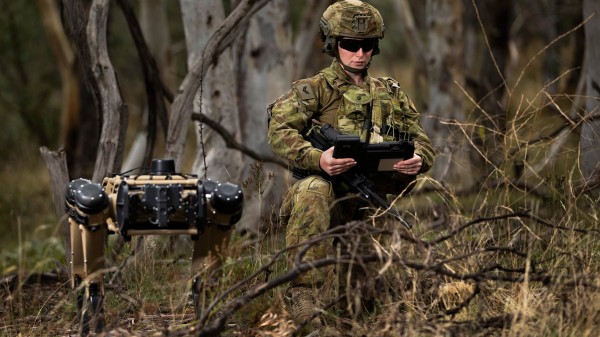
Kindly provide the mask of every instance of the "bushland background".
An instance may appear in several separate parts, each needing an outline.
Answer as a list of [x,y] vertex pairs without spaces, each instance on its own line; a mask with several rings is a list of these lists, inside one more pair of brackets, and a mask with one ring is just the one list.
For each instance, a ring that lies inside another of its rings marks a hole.
[[[384,310],[343,322],[358,334],[364,329],[392,335],[465,334],[583,336],[598,330],[598,195],[600,144],[598,132],[599,60],[600,6],[593,0],[481,1],[458,0],[396,1],[372,0],[383,16],[387,30],[371,69],[373,75],[395,77],[415,102],[439,154],[433,170],[418,181],[417,189],[397,203],[409,213],[414,230],[381,246],[394,267],[380,269],[392,291],[378,300]],[[2,285],[0,335],[65,335],[76,332],[73,298],[68,288],[63,223],[41,147],[66,160],[68,178],[84,177],[99,181],[103,175],[148,165],[150,158],[175,157],[178,170],[243,184],[247,198],[245,214],[236,231],[224,268],[228,280],[215,291],[221,291],[264,265],[282,245],[276,210],[290,177],[265,145],[266,106],[289,88],[291,81],[311,75],[329,63],[317,38],[318,19],[329,1],[177,1],[155,0],[131,1],[1,1],[0,26],[0,74],[1,154],[0,234]],[[123,335],[191,331],[186,250],[174,252],[160,239],[145,263],[134,262],[118,271],[116,281],[106,294],[111,329]],[[293,330],[275,289],[231,316],[227,333],[246,335],[288,335]],[[126,245],[112,261],[124,267],[135,249]],[[242,293],[261,283],[253,279],[237,289]]]

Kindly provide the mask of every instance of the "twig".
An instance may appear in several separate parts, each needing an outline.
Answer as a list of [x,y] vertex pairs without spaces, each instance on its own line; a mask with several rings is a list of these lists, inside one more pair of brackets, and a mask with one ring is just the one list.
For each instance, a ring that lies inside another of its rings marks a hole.
[[[365,222],[354,222],[346,225],[334,228],[305,242],[285,248],[277,252],[269,262],[250,276],[232,286],[213,301],[196,326],[199,336],[214,336],[224,331],[227,321],[232,315],[254,299],[268,291],[282,285],[290,282],[310,270],[317,269],[336,264],[363,264],[376,262],[385,263],[390,263],[421,272],[428,272],[458,280],[471,280],[476,282],[497,281],[513,283],[532,282],[540,282],[546,285],[583,286],[596,289],[595,283],[600,279],[599,275],[565,275],[537,272],[525,268],[513,269],[504,267],[498,264],[468,273],[458,273],[449,269],[444,265],[450,262],[462,260],[474,256],[496,252],[514,254],[521,257],[527,257],[527,254],[510,247],[489,247],[432,264],[408,260],[398,253],[358,254],[343,254],[336,258],[327,258],[311,261],[303,261],[299,257],[315,243],[334,237],[341,241],[351,241],[354,236],[389,234],[395,234],[396,232],[370,226]],[[294,260],[296,262],[283,274],[248,289],[244,289],[241,294],[222,306],[218,315],[209,321],[210,312],[227,296],[236,290],[241,290],[244,285],[261,273],[270,268],[285,252],[304,246]],[[526,217],[554,228],[573,230],[552,225],[542,219],[533,216],[526,212],[514,213],[479,219],[468,222],[447,235],[432,241],[418,241],[431,247],[436,246],[459,233],[466,228],[480,223],[513,217]],[[471,296],[458,306],[446,312],[450,315],[454,315],[466,307],[479,292],[477,289]],[[536,265],[535,261],[530,261],[532,266]],[[338,298],[333,301],[342,300]]]
[[192,120],[199,121],[199,122],[207,125],[220,135],[225,142],[227,147],[235,149],[240,151],[254,159],[259,161],[275,163],[285,168],[289,167],[282,161],[274,157],[270,157],[264,156],[247,147],[235,140],[235,138],[221,125],[204,114],[200,113],[192,113]]

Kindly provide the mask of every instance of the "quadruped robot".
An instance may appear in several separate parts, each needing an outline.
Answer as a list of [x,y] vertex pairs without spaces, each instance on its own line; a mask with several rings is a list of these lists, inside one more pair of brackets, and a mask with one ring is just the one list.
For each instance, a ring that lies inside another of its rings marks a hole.
[[[66,190],[65,205],[70,227],[71,249],[71,287],[78,290],[77,297],[78,317],[81,335],[88,335],[92,323],[94,331],[99,332],[104,329],[104,287],[106,238],[108,234],[122,235],[125,240],[130,240],[132,236],[145,235],[174,235],[183,234],[190,235],[194,243],[194,252],[192,258],[192,273],[196,273],[202,264],[202,259],[220,242],[208,242],[200,238],[207,229],[214,231],[216,227],[226,236],[241,217],[243,206],[243,193],[240,187],[232,183],[198,179],[195,175],[175,173],[175,165],[173,159],[154,159],[150,171],[139,175],[115,175],[104,178],[101,185],[86,179],[76,179],[71,181]],[[192,293],[196,316],[200,314],[198,280],[194,279],[192,286]]]

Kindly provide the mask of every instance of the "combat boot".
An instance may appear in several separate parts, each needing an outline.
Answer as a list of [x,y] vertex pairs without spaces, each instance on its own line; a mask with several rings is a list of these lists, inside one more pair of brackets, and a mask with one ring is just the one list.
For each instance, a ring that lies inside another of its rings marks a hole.
[[295,324],[299,327],[302,323],[307,322],[305,326],[297,332],[297,336],[312,337],[335,337],[340,336],[336,328],[331,327],[324,324],[322,314],[314,315],[318,312],[322,311],[323,303],[323,298],[322,289],[316,289],[304,286],[295,286],[287,290],[285,298],[287,308]]
[[[297,286],[288,289],[286,293],[286,303],[289,311],[293,319],[296,324],[301,324],[304,322],[309,320],[315,313],[319,309],[317,305],[317,300],[316,291],[309,287],[303,286]],[[320,323],[319,319],[315,317],[309,324]]]

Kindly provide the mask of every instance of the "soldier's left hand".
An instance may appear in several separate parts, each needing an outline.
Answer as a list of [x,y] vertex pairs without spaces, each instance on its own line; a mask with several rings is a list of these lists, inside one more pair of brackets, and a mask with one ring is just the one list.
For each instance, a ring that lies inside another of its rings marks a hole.
[[397,162],[393,167],[396,171],[404,174],[411,175],[415,175],[419,173],[422,166],[422,159],[419,155],[415,154],[412,158]]

